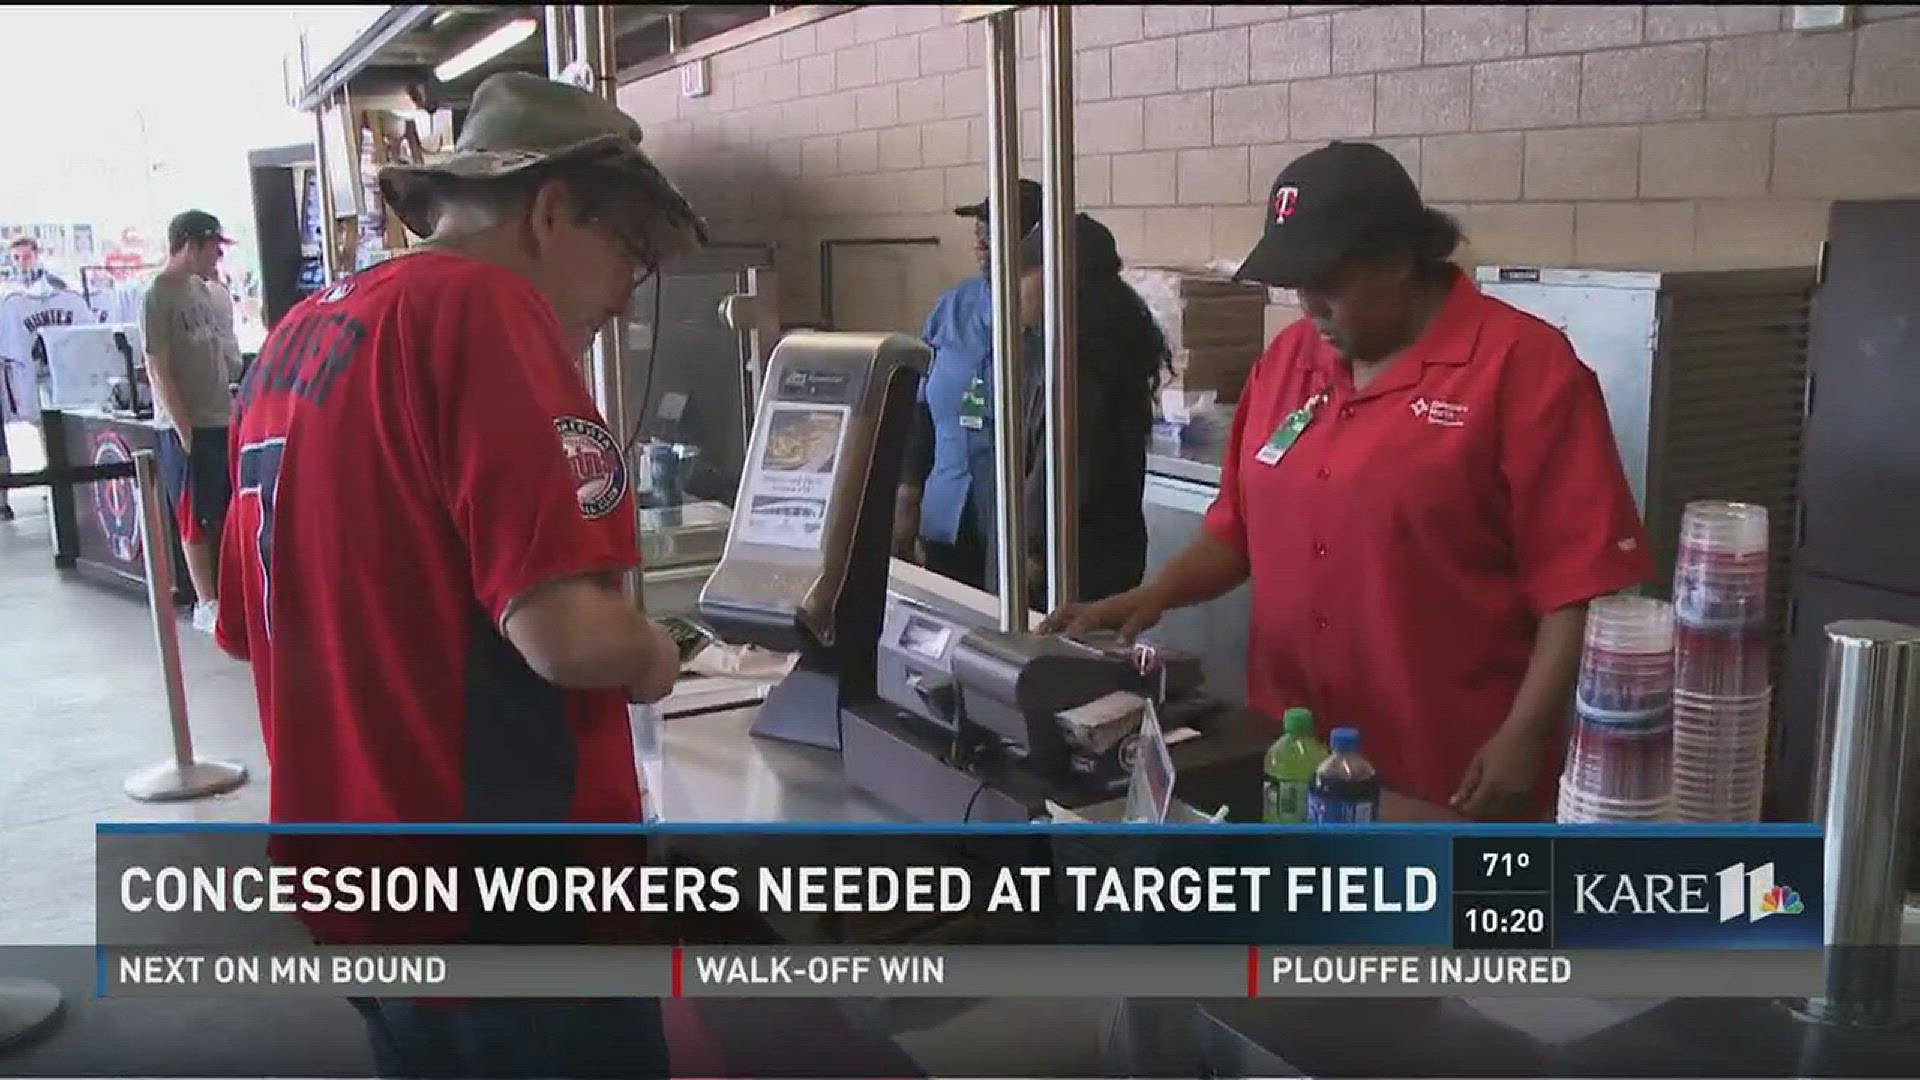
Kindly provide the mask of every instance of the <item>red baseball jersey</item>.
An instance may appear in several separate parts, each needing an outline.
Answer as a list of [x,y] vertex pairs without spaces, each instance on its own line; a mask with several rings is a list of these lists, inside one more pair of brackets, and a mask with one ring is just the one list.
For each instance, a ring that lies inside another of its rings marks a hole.
[[502,620],[514,600],[563,576],[625,571],[639,563],[633,507],[623,455],[584,387],[550,306],[525,278],[494,264],[443,252],[403,256],[361,272],[296,306],[273,332],[243,383],[230,436],[235,495],[221,546],[219,645],[252,665],[272,777],[273,822],[637,822],[642,817],[625,691],[567,691],[539,677],[501,633]]
[[[1646,539],[1615,445],[1598,380],[1554,327],[1484,294],[1458,273],[1451,293],[1419,341],[1363,390],[1307,319],[1278,334],[1251,375],[1236,412],[1220,493],[1204,520],[1207,532],[1248,555],[1253,591],[1248,673],[1250,704],[1277,717],[1289,706],[1311,707],[1323,726],[1357,726],[1363,751],[1390,788],[1444,807],[1472,758],[1504,722],[1525,674],[1540,619],[1556,609],[1640,584],[1653,574]],[[1265,448],[1290,415],[1317,400],[1311,422],[1278,454]]]

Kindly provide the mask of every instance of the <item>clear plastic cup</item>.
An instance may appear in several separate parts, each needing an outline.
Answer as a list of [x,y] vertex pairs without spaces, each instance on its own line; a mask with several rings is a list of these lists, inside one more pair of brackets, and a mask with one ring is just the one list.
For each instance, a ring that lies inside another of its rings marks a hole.
[[1590,604],[1584,639],[1578,694],[1580,702],[1590,709],[1611,713],[1641,713],[1665,708],[1673,685],[1672,653],[1674,628],[1671,608],[1666,602],[1638,597],[1615,596],[1602,598]]
[[1566,772],[1567,781],[1577,790],[1602,797],[1628,799],[1663,798],[1671,786],[1671,710],[1665,708],[1640,714],[1599,714],[1583,706],[1575,711],[1577,719],[1569,750]]
[[1763,625],[1706,629],[1682,623],[1676,627],[1676,645],[1674,653],[1674,689],[1681,692],[1716,697],[1743,697],[1767,693],[1772,683],[1767,628]]
[[1769,516],[1766,507],[1755,504],[1710,500],[1688,503],[1683,513],[1679,538],[1681,549],[1732,555],[1764,554],[1768,550]]
[[1765,625],[1769,554],[1768,511],[1761,505],[1703,500],[1688,505],[1683,515],[1675,566],[1673,601],[1676,621],[1702,628]]
[[1566,776],[1561,781],[1557,811],[1557,820],[1568,823],[1612,823],[1655,822],[1669,820],[1672,814],[1671,800],[1665,797],[1645,799],[1611,799],[1583,792]]

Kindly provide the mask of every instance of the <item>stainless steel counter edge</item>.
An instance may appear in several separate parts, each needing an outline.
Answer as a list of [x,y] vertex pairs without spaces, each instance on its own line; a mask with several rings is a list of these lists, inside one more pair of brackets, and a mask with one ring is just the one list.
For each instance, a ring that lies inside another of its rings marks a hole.
[[1201,484],[1216,488],[1221,484],[1224,446],[1210,446],[1197,448],[1183,448],[1176,453],[1150,451],[1147,456],[1147,470],[1149,474]]

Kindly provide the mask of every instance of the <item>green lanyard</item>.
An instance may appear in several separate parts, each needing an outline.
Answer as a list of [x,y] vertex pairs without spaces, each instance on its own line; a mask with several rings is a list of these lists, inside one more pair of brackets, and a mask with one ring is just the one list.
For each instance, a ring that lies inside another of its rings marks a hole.
[[1268,466],[1276,465],[1311,423],[1319,409],[1326,403],[1330,396],[1330,390],[1325,388],[1308,399],[1303,405],[1286,416],[1274,430],[1265,444],[1255,455],[1257,461]]

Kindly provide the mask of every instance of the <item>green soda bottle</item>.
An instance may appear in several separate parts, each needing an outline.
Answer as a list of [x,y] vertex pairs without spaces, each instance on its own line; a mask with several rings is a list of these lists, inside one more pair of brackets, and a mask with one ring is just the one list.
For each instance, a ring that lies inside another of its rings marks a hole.
[[1284,734],[1274,742],[1265,756],[1264,771],[1263,819],[1266,823],[1294,824],[1307,822],[1307,793],[1316,769],[1329,754],[1327,747],[1315,736],[1315,720],[1310,710],[1296,707],[1288,709],[1283,716]]

